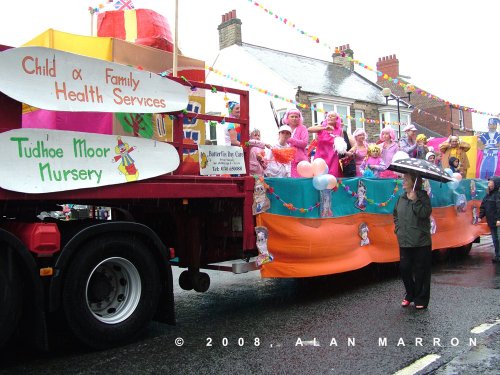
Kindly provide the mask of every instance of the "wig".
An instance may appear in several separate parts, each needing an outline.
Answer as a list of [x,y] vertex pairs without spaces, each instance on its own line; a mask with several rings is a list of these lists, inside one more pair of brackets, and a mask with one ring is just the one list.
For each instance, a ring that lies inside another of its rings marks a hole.
[[298,114],[299,116],[299,125],[303,125],[303,117],[301,111],[295,108],[291,109],[288,109],[283,118],[283,123],[287,125],[289,125],[289,121],[288,116],[291,114]]
[[365,135],[366,138],[367,135],[365,130],[361,128],[358,128],[354,131],[353,136],[353,137],[357,137],[359,135]]
[[383,141],[384,141],[383,136],[382,138],[383,134],[387,133],[389,134],[392,141],[395,141],[396,138],[394,129],[390,126],[387,126],[383,128],[380,134],[380,140]]
[[335,127],[343,126],[342,125],[342,120],[339,114],[333,111],[329,111],[331,112],[327,112],[325,118],[324,123],[327,123],[327,119],[329,117],[327,116],[334,115],[338,118],[337,119],[335,123]]

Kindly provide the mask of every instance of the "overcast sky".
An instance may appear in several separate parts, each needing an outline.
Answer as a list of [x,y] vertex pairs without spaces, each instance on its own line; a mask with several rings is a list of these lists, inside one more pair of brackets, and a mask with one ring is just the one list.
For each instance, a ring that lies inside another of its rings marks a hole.
[[[410,81],[418,87],[453,103],[492,113],[500,113],[499,75],[500,48],[498,44],[499,31],[500,0],[422,0],[416,1],[394,0],[341,0],[337,1],[313,0],[302,1],[288,0],[263,0],[259,3],[276,14],[295,23],[297,28],[320,38],[318,44],[272,17],[248,0],[179,0],[179,46],[185,55],[212,63],[218,51],[218,27],[222,14],[234,9],[242,22],[243,42],[254,44],[331,61],[331,52],[325,45],[333,47],[349,43],[354,52],[354,58],[375,68],[378,57],[396,54],[400,64],[400,74],[411,77]],[[90,36],[91,17],[88,9],[106,1],[78,0],[33,0],[28,2],[10,1],[0,14],[0,44],[19,46],[49,28]],[[135,7],[152,9],[166,16],[173,31],[174,25],[174,0],[134,0]],[[489,116],[473,116],[476,129],[484,130]],[[370,73],[367,77],[376,82],[375,73]],[[248,77],[236,77],[244,80]]]

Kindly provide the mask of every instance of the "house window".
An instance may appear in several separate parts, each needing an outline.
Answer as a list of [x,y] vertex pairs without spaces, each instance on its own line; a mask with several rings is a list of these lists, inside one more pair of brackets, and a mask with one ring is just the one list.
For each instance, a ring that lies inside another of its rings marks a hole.
[[364,124],[365,123],[360,120],[364,118],[364,111],[360,110],[355,110],[355,121],[356,129],[363,129],[365,128]]
[[402,134],[402,129],[407,125],[411,123],[410,115],[406,114],[400,114],[400,125],[398,125],[398,117],[397,112],[383,112],[381,115],[381,120],[387,123],[385,124],[381,124],[381,128],[387,126],[391,126],[395,132],[397,139],[401,138],[400,129]]
[[464,130],[465,129],[464,120],[464,114],[462,109],[459,109],[459,124],[460,130]]

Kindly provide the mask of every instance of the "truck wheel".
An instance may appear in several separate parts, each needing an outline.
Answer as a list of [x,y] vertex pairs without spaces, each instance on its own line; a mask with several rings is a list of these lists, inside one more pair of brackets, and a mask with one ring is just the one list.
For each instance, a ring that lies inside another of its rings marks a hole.
[[461,250],[461,254],[464,256],[468,256],[472,248],[473,243],[469,243],[469,244],[462,246]]
[[179,286],[184,290],[192,290],[193,288],[193,284],[190,272],[186,270],[182,272],[179,277]]
[[156,309],[160,292],[160,281],[159,272],[153,257],[144,244],[131,237],[125,236],[108,236],[91,242],[79,250],[67,270],[63,291],[63,308],[69,326],[77,338],[89,346],[100,349],[122,344],[131,341],[141,334],[153,317]]
[[208,274],[203,272],[199,272],[195,274],[194,273],[192,280],[193,287],[195,291],[202,293],[206,292],[209,289],[210,285],[210,278]]
[[22,311],[22,292],[20,275],[19,275],[17,267],[13,266],[11,270],[8,269],[7,262],[0,255],[0,349],[8,341],[17,327]]

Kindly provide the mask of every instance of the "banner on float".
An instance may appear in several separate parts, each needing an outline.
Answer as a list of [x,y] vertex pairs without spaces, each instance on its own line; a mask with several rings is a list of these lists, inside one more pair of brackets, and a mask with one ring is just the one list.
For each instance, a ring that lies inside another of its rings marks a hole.
[[241,147],[233,146],[207,146],[202,145],[198,146],[199,152],[200,175],[205,175],[241,174],[245,174],[246,172],[243,149]]
[[42,109],[63,111],[96,112],[149,113],[171,112],[185,109],[188,103],[188,89],[179,83],[150,72],[141,71],[128,66],[44,47],[20,47],[6,50],[0,53],[0,90],[14,99]]
[[0,134],[0,165],[0,188],[25,193],[43,193],[72,190],[133,182],[162,175],[176,170],[179,165],[179,156],[177,151],[171,144],[142,138],[55,130],[31,129],[15,129]]

